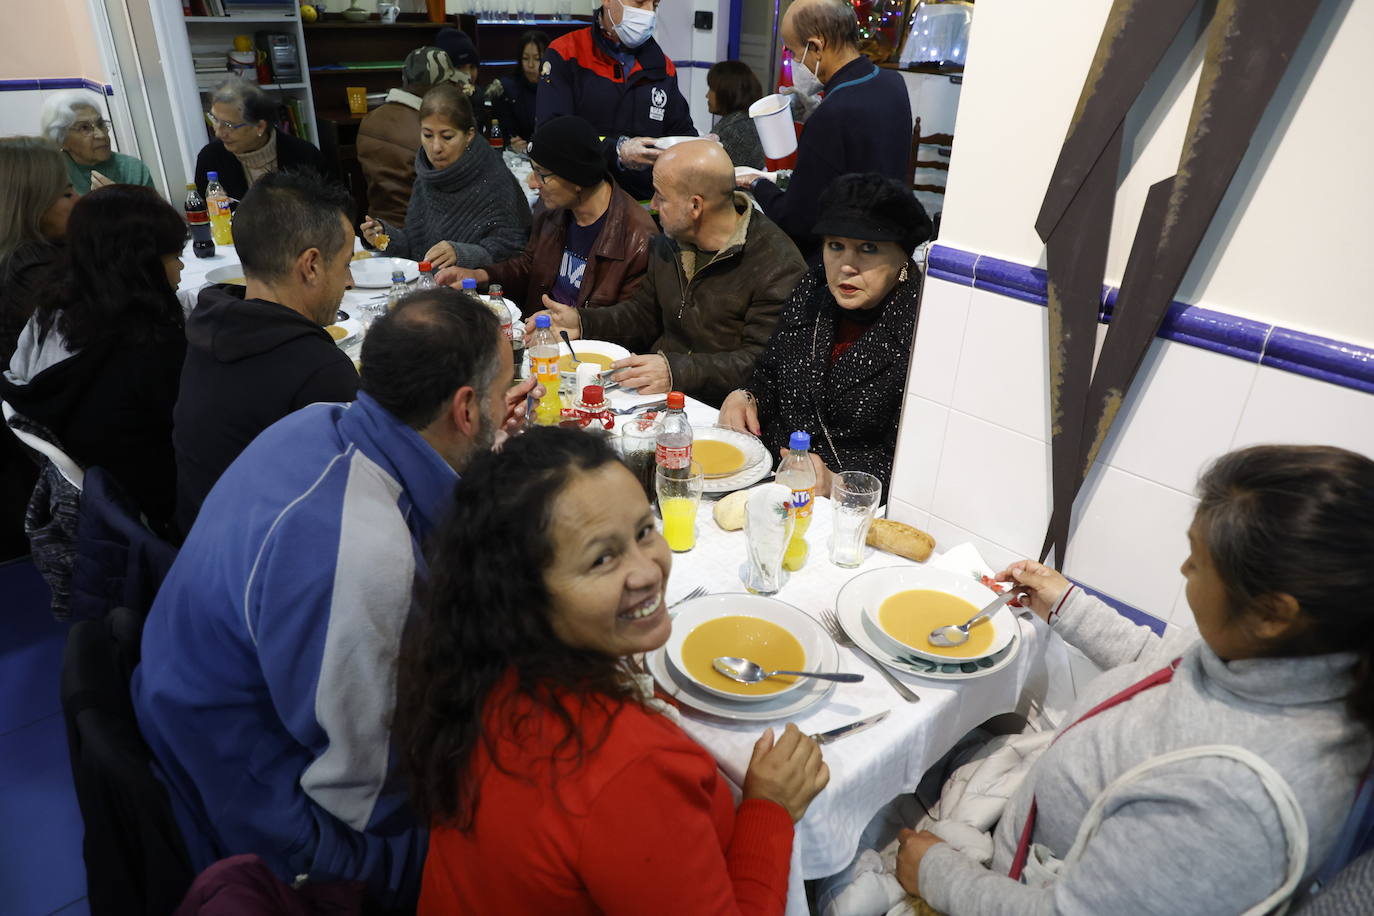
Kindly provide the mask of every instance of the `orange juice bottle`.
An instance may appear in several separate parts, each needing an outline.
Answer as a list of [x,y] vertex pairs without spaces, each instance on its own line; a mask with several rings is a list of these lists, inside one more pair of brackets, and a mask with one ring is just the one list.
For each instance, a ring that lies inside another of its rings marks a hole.
[[563,405],[560,393],[560,352],[557,340],[551,328],[550,315],[540,314],[535,317],[535,328],[527,347],[530,363],[530,371],[544,388],[545,394],[527,414],[527,423],[548,426],[560,423]]
[[816,482],[816,474],[809,457],[810,437],[806,431],[796,431],[791,434],[789,445],[790,452],[781,465],[777,475],[777,482],[792,489],[791,512],[795,520],[795,526],[784,556],[783,564],[785,569],[793,571],[800,569],[807,559],[808,547],[805,536],[811,520]]

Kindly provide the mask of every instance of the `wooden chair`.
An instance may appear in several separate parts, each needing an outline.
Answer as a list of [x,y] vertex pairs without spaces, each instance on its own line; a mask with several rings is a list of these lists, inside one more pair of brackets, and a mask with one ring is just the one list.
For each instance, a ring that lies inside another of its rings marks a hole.
[[[948,133],[921,134],[921,119],[916,117],[914,123],[909,161],[908,182],[919,197],[923,197],[923,205],[930,201],[929,195],[938,195],[937,200],[942,203],[954,136]],[[943,208],[926,206],[932,217]]]

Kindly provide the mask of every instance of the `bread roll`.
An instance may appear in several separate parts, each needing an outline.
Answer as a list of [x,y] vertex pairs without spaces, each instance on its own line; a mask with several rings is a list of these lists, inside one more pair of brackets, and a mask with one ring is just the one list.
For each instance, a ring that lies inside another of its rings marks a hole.
[[886,519],[874,519],[866,539],[868,544],[882,550],[919,562],[924,562],[929,558],[935,546],[934,537],[912,526]]
[[729,494],[718,501],[713,509],[713,517],[717,524],[722,530],[733,531],[743,529],[749,490],[739,490]]

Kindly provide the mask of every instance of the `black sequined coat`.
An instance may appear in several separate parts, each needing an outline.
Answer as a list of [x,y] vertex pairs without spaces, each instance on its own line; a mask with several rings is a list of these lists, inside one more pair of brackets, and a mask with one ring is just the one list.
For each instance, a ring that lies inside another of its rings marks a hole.
[[789,297],[775,330],[756,365],[748,387],[757,400],[764,442],[773,454],[786,446],[791,432],[803,429],[811,434],[812,448],[832,471],[857,470],[874,474],[882,481],[887,496],[921,291],[921,275],[914,265],[908,265],[908,279],[897,284],[883,304],[882,315],[831,367],[828,362],[839,309],[828,289],[822,264],[811,268]]

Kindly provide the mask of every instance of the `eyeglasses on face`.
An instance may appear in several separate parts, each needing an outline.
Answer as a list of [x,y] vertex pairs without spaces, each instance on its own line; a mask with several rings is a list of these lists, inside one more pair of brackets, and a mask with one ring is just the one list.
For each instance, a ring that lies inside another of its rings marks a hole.
[[234,130],[250,126],[252,122],[231,122],[220,119],[208,112],[205,115],[212,129],[217,131],[222,129],[227,131]]
[[104,119],[97,119],[73,123],[69,129],[83,135],[91,135],[98,131],[102,133],[108,133],[110,129],[111,125],[109,121]]
[[532,173],[540,184],[546,184],[550,178],[556,177],[555,173],[537,168],[532,168]]

